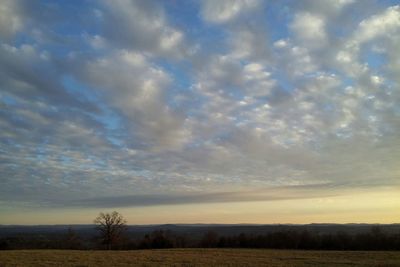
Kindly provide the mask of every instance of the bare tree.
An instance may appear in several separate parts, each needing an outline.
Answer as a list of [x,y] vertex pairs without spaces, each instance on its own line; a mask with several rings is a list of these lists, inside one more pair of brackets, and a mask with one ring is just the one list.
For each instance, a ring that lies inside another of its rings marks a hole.
[[102,244],[106,245],[107,249],[111,249],[112,245],[117,244],[122,238],[123,234],[126,230],[126,221],[121,214],[115,211],[111,213],[105,213],[101,212],[97,218],[93,221],[97,225],[96,229],[100,232]]

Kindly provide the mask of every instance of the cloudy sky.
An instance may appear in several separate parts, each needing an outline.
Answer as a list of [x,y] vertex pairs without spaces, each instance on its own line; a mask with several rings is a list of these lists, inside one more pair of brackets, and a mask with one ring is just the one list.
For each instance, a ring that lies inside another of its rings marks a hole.
[[271,1],[245,0],[167,0],[163,1],[107,0],[81,0],[61,1],[0,0],[0,224],[90,223],[99,211],[119,210],[131,224],[154,223],[298,223],[321,222],[400,222],[400,2],[384,0],[293,0]]

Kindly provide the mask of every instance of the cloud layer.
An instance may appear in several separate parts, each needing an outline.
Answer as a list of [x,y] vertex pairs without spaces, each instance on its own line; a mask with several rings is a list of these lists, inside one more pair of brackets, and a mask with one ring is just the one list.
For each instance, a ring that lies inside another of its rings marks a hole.
[[347,0],[266,2],[249,0],[221,1],[83,1],[79,3],[52,1],[4,0],[0,9],[0,210],[10,207],[99,207],[246,201],[303,198],[382,187],[398,188],[400,180],[399,156],[400,104],[400,6],[390,1],[357,1]]

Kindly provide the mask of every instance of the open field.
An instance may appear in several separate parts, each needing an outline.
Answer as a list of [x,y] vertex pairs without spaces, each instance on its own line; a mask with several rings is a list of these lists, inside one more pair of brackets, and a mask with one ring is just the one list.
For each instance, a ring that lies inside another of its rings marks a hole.
[[57,250],[26,250],[0,251],[0,266],[103,266],[213,266],[394,266],[400,266],[400,252],[339,251],[317,251],[246,249],[170,249],[166,250],[146,250],[124,251],[79,251]]

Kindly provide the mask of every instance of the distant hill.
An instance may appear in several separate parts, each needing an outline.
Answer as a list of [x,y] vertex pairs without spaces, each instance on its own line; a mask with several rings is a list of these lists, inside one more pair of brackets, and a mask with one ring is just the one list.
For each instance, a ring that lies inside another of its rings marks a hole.
[[[162,225],[127,225],[127,231],[121,239],[116,249],[189,248],[187,247],[253,248],[307,249],[350,250],[400,250],[400,224],[308,224],[304,225],[284,224],[262,225],[236,224],[166,224]],[[38,225],[34,226],[12,225],[0,225],[0,250],[13,249],[98,249],[104,248],[95,225]]]
[[[199,237],[209,231],[213,231],[220,235],[228,236],[242,233],[249,234],[267,234],[272,232],[291,231],[301,231],[306,230],[315,233],[325,234],[341,232],[352,234],[362,233],[370,231],[372,227],[377,226],[384,232],[390,234],[400,233],[400,224],[321,224],[315,223],[313,224],[298,225],[296,224],[268,224],[264,225],[252,224],[175,224],[153,225],[128,225],[128,232],[131,237],[141,237],[148,233],[158,230],[170,231],[177,234],[185,234],[194,237]],[[0,238],[3,237],[18,235],[52,235],[63,234],[70,228],[82,236],[88,236],[96,234],[95,225],[36,225],[32,226],[20,225],[0,225]]]

